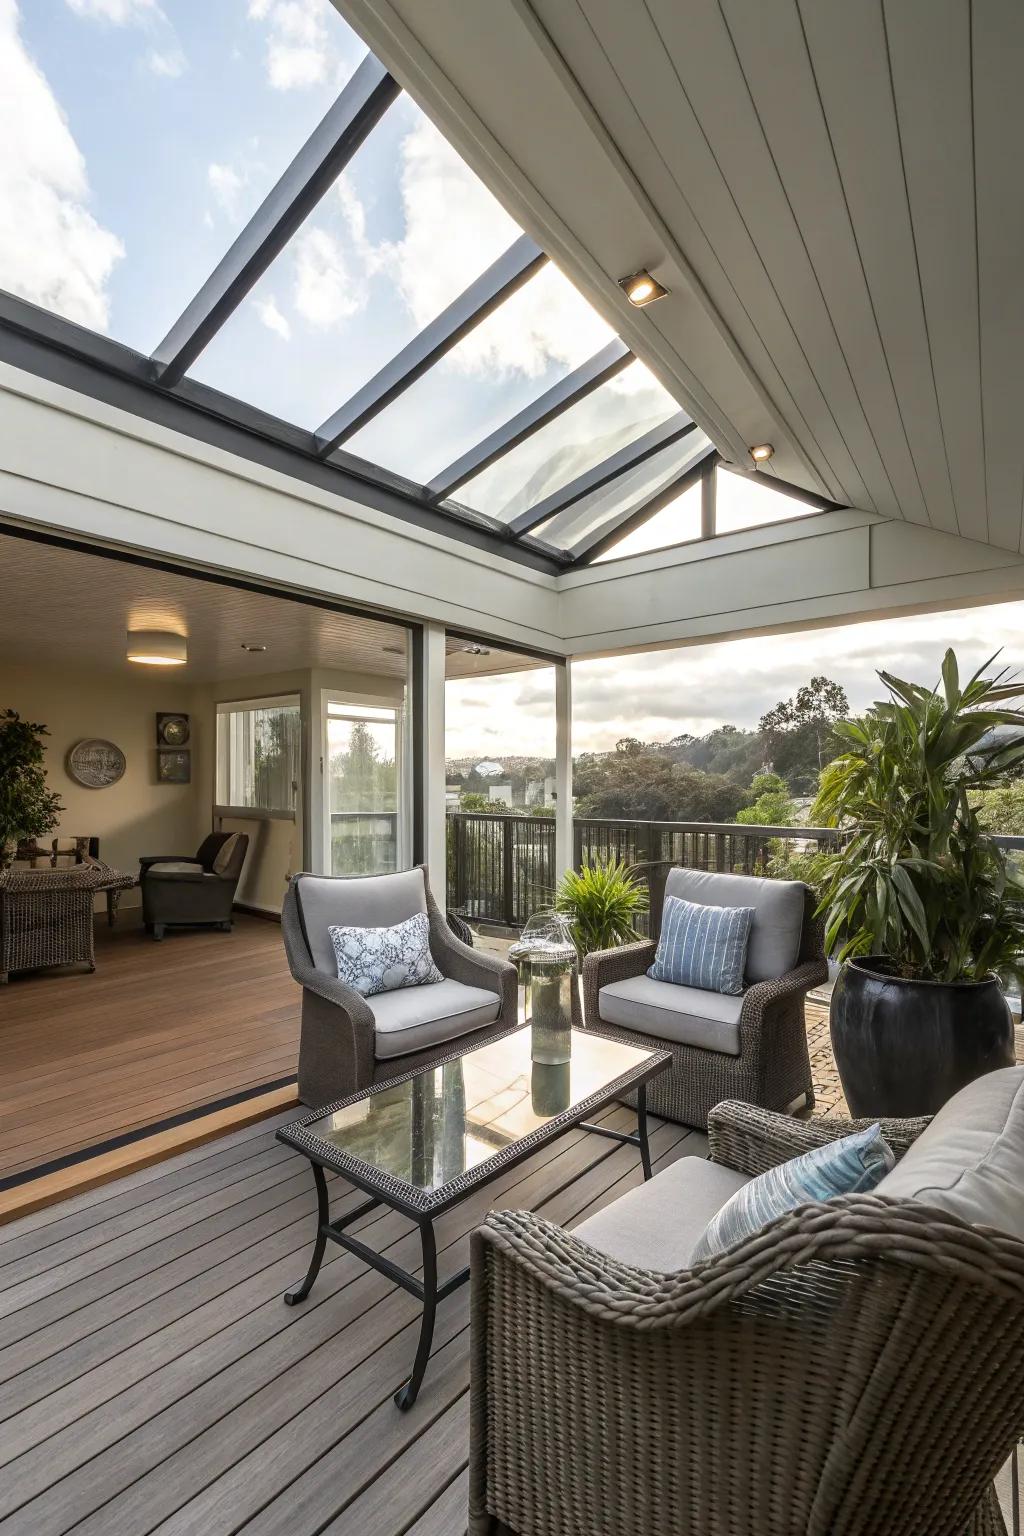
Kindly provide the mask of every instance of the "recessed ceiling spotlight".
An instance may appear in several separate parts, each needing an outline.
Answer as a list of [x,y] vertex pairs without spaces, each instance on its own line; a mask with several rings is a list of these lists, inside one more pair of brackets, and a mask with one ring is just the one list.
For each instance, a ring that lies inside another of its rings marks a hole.
[[240,648],[249,653],[254,654],[265,653],[267,650],[267,645],[260,643],[253,643],[243,642]]
[[648,271],[642,269],[618,280],[618,285],[622,288],[630,302],[637,307],[642,307],[667,295],[669,291],[654,279]]
[[768,443],[751,446],[749,450],[751,458],[757,463],[766,463],[773,457],[774,451],[773,445]]
[[127,632],[126,656],[129,661],[141,664],[163,666],[184,665],[187,661],[187,642],[185,636],[171,631],[139,630]]

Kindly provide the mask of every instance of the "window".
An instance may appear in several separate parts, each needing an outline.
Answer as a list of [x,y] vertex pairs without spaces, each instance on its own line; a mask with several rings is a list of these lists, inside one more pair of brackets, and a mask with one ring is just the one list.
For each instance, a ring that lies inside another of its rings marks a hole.
[[773,486],[770,475],[760,472],[744,474],[720,468],[716,472],[716,503],[715,532],[720,534],[752,528],[811,515],[822,509]]
[[702,486],[698,480],[644,523],[627,534],[613,546],[595,557],[594,563],[646,552],[701,538],[702,516]]
[[401,706],[375,706],[327,696],[325,717],[328,868],[333,875],[359,875],[389,872],[399,867],[399,810],[401,802]]
[[301,772],[301,715],[298,695],[274,698],[217,704],[217,764],[216,797],[218,808],[256,809],[277,815],[295,816]]

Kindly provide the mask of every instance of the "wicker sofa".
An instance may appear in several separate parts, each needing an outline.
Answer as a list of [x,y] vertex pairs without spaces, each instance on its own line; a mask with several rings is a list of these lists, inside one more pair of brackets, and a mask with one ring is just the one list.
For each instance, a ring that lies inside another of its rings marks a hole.
[[66,868],[12,868],[0,873],[0,983],[6,982],[10,972],[78,964],[95,971],[93,910],[95,893],[110,872],[102,865],[85,863]]
[[707,906],[753,906],[744,993],[740,999],[652,980],[646,974],[657,950],[653,939],[586,956],[583,968],[585,1022],[628,1043],[646,1044],[672,1053],[672,1067],[648,1087],[648,1109],[668,1119],[703,1129],[713,1105],[732,1097],[766,1108],[784,1110],[802,1098],[808,1107],[814,1104],[804,1018],[805,994],[828,978],[822,931],[812,892],[799,882],[672,868],[664,893]]
[[528,1212],[494,1212],[472,1240],[470,1536],[666,1536],[995,1536],[1005,1530],[991,1482],[1024,1428],[1024,1067],[993,1073],[962,1090],[931,1122],[882,1122],[900,1161],[875,1192],[801,1207],[702,1265],[688,1268],[688,1255],[709,1217],[748,1177],[849,1131],[849,1120],[799,1121],[733,1102],[720,1104],[709,1117],[711,1161],[684,1157],[569,1233]]
[[[290,971],[303,990],[298,1080],[300,1099],[311,1106],[329,1103],[381,1081],[430,1064],[450,1053],[452,1041],[469,1035],[479,1045],[517,1023],[517,972],[512,964],[473,949],[453,936],[432,895],[425,867],[395,873],[362,877],[292,876],[282,908],[282,930]],[[430,952],[445,981],[364,998],[339,980],[328,928],[332,924],[370,927],[394,925],[421,911],[429,915]]]

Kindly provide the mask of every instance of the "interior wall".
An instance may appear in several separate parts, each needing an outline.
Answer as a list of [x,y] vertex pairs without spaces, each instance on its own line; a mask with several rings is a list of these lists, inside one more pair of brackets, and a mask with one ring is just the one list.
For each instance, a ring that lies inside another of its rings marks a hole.
[[[194,853],[204,788],[196,771],[197,750],[202,751],[206,724],[196,711],[194,690],[182,682],[168,678],[162,669],[138,669],[123,673],[93,673],[0,662],[0,708],[15,708],[24,718],[48,726],[45,764],[49,788],[58,791],[65,807],[56,833],[63,836],[99,836],[101,858],[119,870],[136,872],[142,855]],[[189,785],[165,784],[157,779],[155,719],[157,711],[182,711],[192,716],[193,775]],[[120,782],[97,791],[80,786],[67,773],[65,763],[69,748],[87,736],[112,740],[126,755],[126,771]],[[141,898],[137,888],[123,893],[121,905],[126,908],[139,906]]]

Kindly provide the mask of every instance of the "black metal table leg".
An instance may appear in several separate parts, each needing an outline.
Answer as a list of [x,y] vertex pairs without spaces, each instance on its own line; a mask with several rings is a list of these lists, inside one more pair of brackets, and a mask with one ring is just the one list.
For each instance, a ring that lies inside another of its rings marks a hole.
[[318,1275],[325,1253],[329,1223],[329,1200],[324,1169],[318,1163],[312,1163],[318,1202],[317,1233],[307,1273],[300,1285],[286,1292],[284,1299],[287,1305],[295,1305],[303,1301],[308,1295]]
[[652,1176],[652,1171],[648,1136],[646,1090],[646,1084],[642,1083],[637,1087],[637,1115],[638,1135],[643,1173],[645,1181],[649,1180]]
[[419,1340],[411,1376],[395,1395],[394,1400],[399,1408],[405,1410],[410,1409],[416,1400],[427,1366],[431,1349],[438,1296],[437,1277],[436,1246],[432,1222],[426,1218],[420,1222],[423,1256],[423,1308]]

